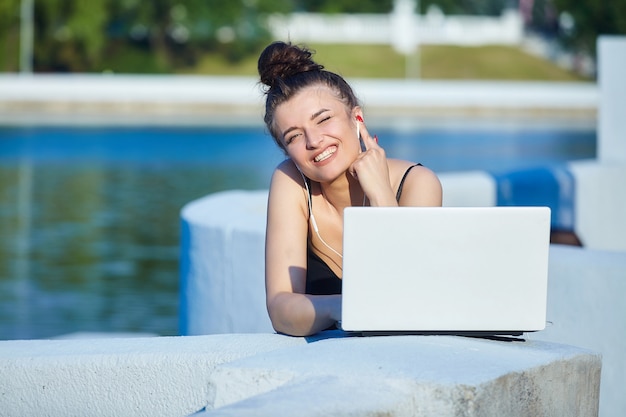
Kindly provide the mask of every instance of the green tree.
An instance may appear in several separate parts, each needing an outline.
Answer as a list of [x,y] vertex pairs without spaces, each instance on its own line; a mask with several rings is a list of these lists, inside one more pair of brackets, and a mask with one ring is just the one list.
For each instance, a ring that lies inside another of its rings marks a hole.
[[174,67],[192,66],[205,51],[219,52],[232,61],[237,61],[249,54],[257,51],[260,45],[268,41],[269,33],[262,24],[261,16],[269,12],[287,12],[291,10],[291,3],[287,0],[245,0],[237,1],[205,0],[156,0],[150,2],[135,0],[114,1],[112,26],[115,34],[115,44],[125,44],[122,49],[132,47],[136,53],[147,52],[152,56],[145,56],[146,60],[154,58],[156,71],[171,71]]
[[596,42],[599,35],[626,35],[626,0],[554,0],[554,3],[559,12],[567,12],[573,19],[574,25],[570,33],[563,33],[565,43],[574,49],[581,50],[595,54],[596,46]]
[[2,0],[0,3],[0,71],[17,71],[19,68],[20,29],[20,0]]
[[108,0],[40,0],[35,2],[35,31],[34,64],[36,71],[88,71],[100,62],[106,41],[106,25],[108,21]]
[[[256,53],[260,45],[269,41],[269,33],[263,26],[262,15],[272,12],[290,12],[293,6],[292,0],[245,0],[233,1],[211,0],[154,0],[150,1],[130,0],[34,0],[35,37],[34,44],[34,68],[36,72],[97,71],[111,69],[118,71],[145,72],[170,72],[173,68],[190,65],[205,51],[219,51],[234,62],[251,53]],[[0,70],[9,71],[19,70],[20,0],[1,0],[0,5]]]
[[393,7],[393,0],[294,0],[294,9],[301,11],[327,13],[389,13]]

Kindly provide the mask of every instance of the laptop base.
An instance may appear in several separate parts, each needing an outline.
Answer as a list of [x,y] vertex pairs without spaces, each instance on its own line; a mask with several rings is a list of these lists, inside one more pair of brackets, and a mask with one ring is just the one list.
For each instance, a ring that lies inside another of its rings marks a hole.
[[347,331],[345,332],[357,336],[367,337],[388,336],[402,336],[406,335],[429,336],[455,336],[477,338],[511,342],[514,341],[525,341],[525,339],[517,337],[524,334],[526,332],[518,331],[436,331]]

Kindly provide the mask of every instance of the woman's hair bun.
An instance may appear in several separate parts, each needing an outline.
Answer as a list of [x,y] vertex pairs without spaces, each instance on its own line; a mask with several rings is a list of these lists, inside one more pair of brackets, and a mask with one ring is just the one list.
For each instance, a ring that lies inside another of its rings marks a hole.
[[266,47],[259,57],[258,64],[258,71],[261,82],[271,88],[275,85],[278,80],[287,78],[299,73],[324,69],[323,66],[316,63],[312,58],[313,53],[306,48],[279,41],[273,43]]

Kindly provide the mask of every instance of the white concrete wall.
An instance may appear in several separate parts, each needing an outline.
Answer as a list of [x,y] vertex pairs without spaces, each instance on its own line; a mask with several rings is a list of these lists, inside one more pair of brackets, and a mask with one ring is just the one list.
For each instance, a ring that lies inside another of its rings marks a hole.
[[626,36],[603,36],[598,39],[599,75],[598,73],[599,95],[598,133],[597,150],[598,160],[594,162],[572,164],[571,168],[576,176],[577,186],[577,228],[584,242],[591,247],[599,249],[626,251],[626,221],[624,215],[626,204],[626,123],[626,50]]
[[574,176],[576,189],[575,194],[575,228],[578,235],[585,246],[592,249],[626,252],[626,221],[624,215],[626,211],[626,161],[620,162],[583,161],[581,162],[571,163],[569,167]]
[[572,344],[601,352],[603,356],[603,363],[600,408],[600,417],[616,417],[623,416],[626,409],[626,397],[623,390],[626,385],[626,304],[623,300],[626,290],[626,252],[600,251],[560,245],[552,245],[550,254],[547,316],[548,324],[545,330],[529,336],[533,339]]
[[599,138],[598,156],[601,162],[611,163],[613,162],[626,163],[626,129],[624,128],[626,115],[626,66],[626,36],[603,36],[598,39],[597,49],[599,58],[598,83],[601,92],[600,96],[598,132]]
[[489,174],[482,171],[473,171],[471,172],[459,172],[443,173],[438,175],[443,188],[443,205],[449,207],[486,207],[495,206],[497,201],[496,180]]
[[0,343],[0,416],[116,416],[184,416],[193,415],[248,416],[337,416],[360,415],[435,416],[450,417],[462,415],[535,417],[540,416],[592,417],[597,415],[601,360],[595,353],[575,347],[536,341],[510,342],[441,336],[341,337],[331,332],[314,338],[299,338],[270,334],[122,339],[6,341]]
[[248,192],[244,191],[228,191],[203,198],[185,205],[181,213],[182,225],[181,248],[181,273],[180,332],[184,335],[198,335],[202,334],[268,332],[273,331],[265,306],[264,260],[265,223],[267,199],[267,191]]

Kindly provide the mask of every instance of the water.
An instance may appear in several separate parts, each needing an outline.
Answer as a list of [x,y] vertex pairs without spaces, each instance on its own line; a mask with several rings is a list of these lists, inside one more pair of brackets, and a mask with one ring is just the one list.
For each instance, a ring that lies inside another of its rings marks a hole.
[[[179,233],[179,211],[185,203],[214,192],[230,189],[267,189],[272,168],[284,157],[261,127],[94,127],[0,127],[0,304],[0,339],[43,338],[78,332],[140,332],[167,335],[178,335]],[[375,129],[389,157],[399,157],[421,162],[438,172],[478,169],[501,171],[595,157],[595,129],[491,125],[487,126],[463,125]]]

